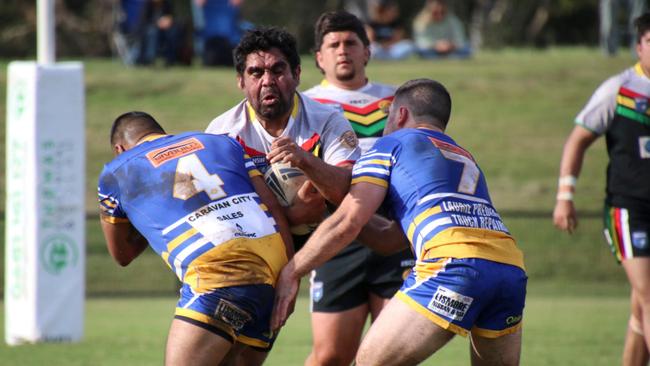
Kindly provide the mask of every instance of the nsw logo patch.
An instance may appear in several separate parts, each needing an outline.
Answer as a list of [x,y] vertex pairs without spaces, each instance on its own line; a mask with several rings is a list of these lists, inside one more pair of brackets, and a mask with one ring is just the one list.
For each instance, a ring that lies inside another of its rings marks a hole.
[[453,291],[450,289],[440,286],[437,290],[429,304],[428,308],[439,314],[451,319],[459,321],[463,319],[473,301],[473,298]]
[[322,299],[323,295],[323,282],[313,282],[310,289],[311,293],[312,301],[314,302],[318,302]]
[[639,149],[640,157],[645,159],[650,158],[650,136],[642,136],[640,137],[639,138]]
[[648,242],[647,233],[643,231],[636,231],[631,233],[631,237],[632,243],[633,246],[639,249],[643,249],[647,248],[648,244]]

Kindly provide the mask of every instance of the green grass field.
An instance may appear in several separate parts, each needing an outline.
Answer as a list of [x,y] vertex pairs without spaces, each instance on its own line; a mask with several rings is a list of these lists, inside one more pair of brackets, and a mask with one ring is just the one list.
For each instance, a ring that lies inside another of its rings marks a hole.
[[[83,342],[76,344],[47,344],[10,347],[0,344],[0,357],[3,365],[42,365],[57,366],[106,365],[133,366],[162,364],[164,346],[175,300],[170,297],[160,298],[138,298],[118,299],[96,298],[88,300],[86,311],[86,332]],[[597,295],[536,295],[532,292],[526,306],[522,365],[538,366],[555,365],[577,365],[606,366],[618,364],[627,313],[627,299],[623,296]],[[308,318],[306,297],[301,295],[294,314],[281,333],[267,361],[267,365],[301,365],[311,346],[311,337]],[[457,337],[438,353],[431,357],[424,365],[469,365],[468,339]]]
[[[628,310],[627,285],[622,271],[612,258],[602,239],[600,217],[604,188],[606,153],[602,139],[590,148],[577,189],[577,205],[582,217],[580,229],[572,237],[555,231],[549,218],[554,202],[557,172],[562,146],[575,116],[599,83],[612,74],[633,64],[628,54],[604,59],[596,49],[578,48],[544,50],[518,50],[486,51],[467,61],[428,62],[414,59],[406,62],[370,62],[368,73],[371,79],[387,83],[399,84],[411,78],[426,77],[441,80],[450,90],[454,103],[449,133],[475,156],[486,175],[493,200],[526,256],[526,265],[530,279],[524,331],[523,365],[610,365],[619,363]],[[117,267],[106,253],[97,221],[92,217],[87,224],[87,286],[86,331],[83,343],[68,345],[51,344],[14,347],[0,346],[0,365],[161,365],[166,334],[175,301],[176,280],[159,258],[149,251],[127,268]],[[243,97],[235,85],[234,71],[227,69],[176,68],[127,69],[110,60],[85,60],[87,136],[86,206],[91,218],[96,211],[96,181],[103,164],[111,158],[108,142],[108,131],[115,116],[130,109],[151,112],[172,133],[188,130],[203,130],[209,121]],[[310,350],[310,326],[304,293],[293,316],[281,335],[267,363],[271,365],[300,365]],[[466,339],[457,339],[424,364],[468,365],[468,347]],[[310,57],[303,57],[302,91],[321,79]],[[5,116],[6,60],[0,62],[0,115]],[[0,201],[4,203],[4,153],[0,158]],[[4,250],[0,250],[0,278],[3,278]],[[0,148],[4,149],[4,124],[0,129]],[[4,238],[2,224],[0,238]]]

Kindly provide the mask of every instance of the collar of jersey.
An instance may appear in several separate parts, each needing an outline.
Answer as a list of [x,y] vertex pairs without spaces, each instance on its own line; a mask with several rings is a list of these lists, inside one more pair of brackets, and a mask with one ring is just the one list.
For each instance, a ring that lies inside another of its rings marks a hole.
[[323,79],[320,84],[320,86],[328,88],[332,88],[346,92],[353,92],[351,91],[358,92],[363,92],[370,88],[372,86],[371,82],[367,79],[366,80],[366,84],[360,88],[355,90],[350,90],[341,88],[334,85],[330,83],[325,79]]
[[641,66],[640,62],[637,62],[634,67],[635,72],[640,76],[650,79],[650,77],[647,75],[646,75]]
[[[297,92],[295,95],[294,93],[293,109],[291,113],[291,117],[295,119],[298,114],[299,110],[300,103],[299,98]],[[250,121],[257,120],[255,111],[249,102],[247,101],[246,103],[247,111]]]
[[163,137],[167,136],[169,135],[163,134],[159,134],[155,133],[157,134],[151,134],[144,137],[137,142],[136,146],[141,144],[145,142],[148,142],[156,140]]

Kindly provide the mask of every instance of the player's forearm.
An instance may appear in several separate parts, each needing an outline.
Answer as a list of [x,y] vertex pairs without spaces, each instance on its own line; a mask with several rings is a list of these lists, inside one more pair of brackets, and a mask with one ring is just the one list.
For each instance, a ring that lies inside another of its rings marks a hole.
[[395,253],[408,247],[409,243],[400,226],[396,221],[392,221],[375,214],[365,226],[361,230],[357,239],[377,253],[384,255],[389,255]]
[[337,211],[320,225],[310,238],[302,249],[295,254],[293,261],[293,274],[294,278],[298,279],[320,266],[333,257],[351,242],[358,235],[362,225],[345,219],[344,215]]
[[351,169],[348,167],[341,167],[328,164],[315,157],[306,161],[301,168],[305,174],[316,188],[326,200],[335,205],[339,205],[347,193],[349,189],[351,178]]
[[102,221],[101,223],[107,245],[107,249],[114,260],[121,266],[127,266],[145,250],[148,245],[147,240],[130,224],[120,224],[116,225]]
[[565,143],[560,164],[560,169],[558,189],[558,198],[561,199],[571,200],[575,187],[577,178],[581,171],[585,153],[588,148],[598,136],[579,126],[576,126]]

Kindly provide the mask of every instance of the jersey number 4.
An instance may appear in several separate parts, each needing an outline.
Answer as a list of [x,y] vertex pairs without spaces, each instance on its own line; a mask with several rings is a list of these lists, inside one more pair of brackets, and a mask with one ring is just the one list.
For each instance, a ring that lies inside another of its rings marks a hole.
[[191,154],[178,159],[173,189],[173,197],[186,200],[201,192],[205,192],[213,200],[226,196],[226,193],[223,188],[224,183],[218,174],[210,174],[196,154]]

